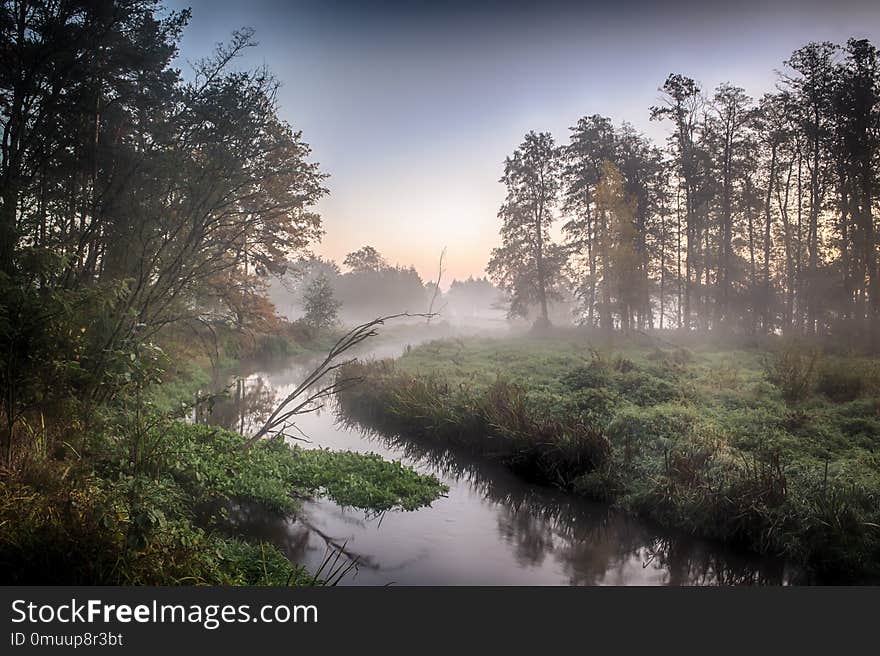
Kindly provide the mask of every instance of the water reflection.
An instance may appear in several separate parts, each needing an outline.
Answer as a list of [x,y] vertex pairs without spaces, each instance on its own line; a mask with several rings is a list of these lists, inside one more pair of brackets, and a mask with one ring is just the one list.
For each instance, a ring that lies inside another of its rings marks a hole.
[[[232,532],[275,544],[292,559],[315,571],[330,549],[341,549],[359,565],[341,584],[440,584],[707,585],[783,584],[803,581],[780,560],[739,553],[717,544],[657,528],[611,509],[549,488],[526,483],[499,465],[416,439],[380,435],[346,423],[326,409],[300,418],[298,428],[311,440],[307,447],[326,447],[376,453],[408,463],[420,471],[434,473],[451,487],[448,496],[421,510],[370,516],[323,499],[304,501],[298,517],[280,518],[255,507],[236,506],[230,520]],[[247,433],[258,429],[276,402],[292,389],[308,370],[308,363],[292,363],[287,366],[248,375],[202,419]]]
[[[510,547],[518,566],[539,567],[549,558],[560,564],[570,585],[626,584],[634,582],[676,585],[776,585],[797,582],[797,573],[786,566],[783,560],[740,553],[718,544],[670,531],[665,531],[617,511],[605,504],[590,502],[559,491],[525,483],[508,472],[463,452],[436,446],[421,440],[397,436],[387,437],[363,429],[364,439],[381,440],[391,445],[410,461],[428,463],[431,469],[444,478],[464,482],[483,499],[497,508],[497,535]],[[634,573],[631,566],[637,562],[645,572],[641,575]]]

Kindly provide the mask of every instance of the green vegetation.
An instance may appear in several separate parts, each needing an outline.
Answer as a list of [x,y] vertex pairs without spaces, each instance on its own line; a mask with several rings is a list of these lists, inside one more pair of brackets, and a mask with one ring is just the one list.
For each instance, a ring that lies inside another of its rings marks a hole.
[[409,350],[400,360],[351,365],[341,376],[364,375],[366,383],[339,394],[343,409],[352,418],[386,432],[462,446],[502,462],[529,478],[613,503],[658,522],[761,552],[779,554],[807,567],[828,581],[865,581],[880,575],[880,373],[873,359],[823,355],[807,346],[781,341],[768,350],[685,349],[632,344],[598,349],[582,340],[443,340]]
[[66,454],[0,479],[0,558],[6,583],[283,585],[313,583],[311,576],[269,544],[252,544],[226,536],[218,529],[229,501],[248,501],[279,514],[296,511],[296,497],[324,494],[341,504],[369,510],[414,509],[431,502],[446,490],[437,480],[376,456],[321,450],[305,450],[279,440],[261,441],[246,449],[243,436],[214,427],[173,422],[155,430],[159,448],[152,454],[151,473],[127,474],[127,454],[119,450],[125,443],[109,440],[101,453],[92,453],[88,459]]

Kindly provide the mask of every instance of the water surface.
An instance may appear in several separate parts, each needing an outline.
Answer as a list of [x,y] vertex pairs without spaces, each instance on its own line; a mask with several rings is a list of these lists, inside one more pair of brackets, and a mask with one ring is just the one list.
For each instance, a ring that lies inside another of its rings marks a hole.
[[[281,518],[254,508],[238,507],[234,513],[236,533],[272,542],[294,560],[315,571],[331,552],[344,551],[339,563],[351,558],[358,564],[339,583],[345,585],[641,585],[783,584],[797,581],[797,573],[777,559],[742,553],[718,544],[658,528],[596,503],[550,488],[524,482],[501,466],[460,452],[441,449],[401,436],[381,436],[340,422],[330,406],[298,418],[296,434],[305,448],[327,448],[375,453],[407,464],[421,472],[434,474],[450,487],[448,494],[428,507],[411,512],[393,511],[377,515],[342,507],[327,499],[305,500],[296,517]],[[208,420],[247,433],[257,429],[274,404],[292,390],[312,368],[314,357],[264,364],[233,387],[230,398],[217,404]],[[373,346],[368,353],[371,357],[397,356],[406,344],[386,341]]]

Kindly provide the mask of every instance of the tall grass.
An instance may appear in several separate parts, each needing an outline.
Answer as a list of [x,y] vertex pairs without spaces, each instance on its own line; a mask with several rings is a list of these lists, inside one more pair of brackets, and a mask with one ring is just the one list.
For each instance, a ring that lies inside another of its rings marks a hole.
[[[391,361],[355,363],[339,375],[362,377],[365,382],[338,395],[343,415],[387,434],[458,447],[501,462],[529,479],[613,503],[662,524],[760,552],[783,556],[835,582],[880,580],[880,461],[873,453],[878,439],[862,433],[873,430],[877,406],[857,400],[840,407],[822,405],[812,392],[822,370],[818,354],[801,350],[779,350],[771,367],[779,376],[768,386],[758,357],[652,355],[643,359],[595,354],[543,360],[543,369],[515,382],[505,377],[506,367],[480,342],[476,357],[459,344],[453,372],[471,372],[451,384],[444,375],[412,373],[405,356],[402,368]],[[839,426],[859,437],[862,442],[828,441]],[[480,367],[495,369],[496,378],[488,382]],[[425,364],[425,353],[413,353],[422,368]],[[425,347],[442,352],[443,345]]]
[[338,396],[342,409],[347,416],[369,426],[391,432],[426,436],[446,444],[465,447],[476,453],[504,463],[529,479],[565,486],[579,473],[602,466],[610,452],[608,440],[591,425],[576,417],[563,421],[542,414],[530,403],[524,388],[500,378],[481,391],[462,385],[452,386],[433,376],[414,377],[395,372],[390,360],[372,363],[350,363],[338,374],[343,377],[369,376],[369,384],[356,385],[342,391]]

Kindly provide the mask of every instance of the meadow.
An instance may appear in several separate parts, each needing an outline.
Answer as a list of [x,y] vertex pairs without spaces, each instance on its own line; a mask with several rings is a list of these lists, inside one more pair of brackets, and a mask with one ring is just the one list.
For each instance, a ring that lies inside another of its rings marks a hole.
[[880,373],[876,359],[830,352],[803,342],[775,338],[757,346],[700,345],[689,348],[653,338],[607,340],[573,332],[564,338],[446,339],[408,349],[401,358],[352,364],[340,376],[362,376],[365,382],[340,394],[341,410],[349,418],[385,432],[464,447],[501,462],[527,478],[610,503],[655,522],[754,551],[782,556],[829,582],[875,581],[880,571]]

